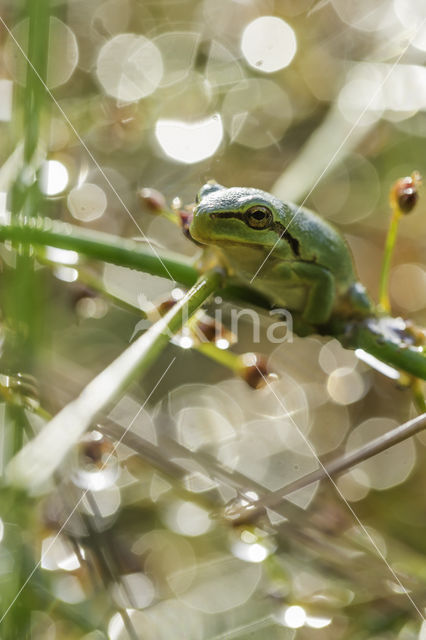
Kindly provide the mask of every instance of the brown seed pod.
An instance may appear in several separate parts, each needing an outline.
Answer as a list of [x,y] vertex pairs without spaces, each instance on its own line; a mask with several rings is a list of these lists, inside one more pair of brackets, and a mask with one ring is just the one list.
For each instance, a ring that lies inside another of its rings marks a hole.
[[[101,467],[104,462],[104,458],[111,456],[114,451],[113,442],[108,438],[99,432],[93,431],[84,436],[80,442],[80,451],[82,455],[88,462]],[[95,433],[97,437],[94,437]]]
[[417,203],[419,195],[418,190],[422,180],[419,171],[414,171],[411,175],[397,180],[392,187],[390,196],[391,200],[391,203],[399,209],[401,213],[406,214],[410,213]]
[[214,320],[208,316],[204,316],[197,324],[196,329],[197,335],[199,334],[203,339],[203,341],[214,342],[217,338],[219,332],[218,327]]
[[182,209],[177,210],[177,214],[179,218],[182,230],[185,236],[189,239],[195,242],[190,234],[189,228],[191,224],[193,217],[193,211]]
[[254,389],[259,389],[265,387],[268,382],[273,380],[276,376],[270,370],[268,366],[266,357],[260,354],[251,353],[247,353],[241,356],[242,364],[240,375],[247,384]]
[[193,327],[194,335],[200,343],[210,342],[211,343],[215,343],[218,348],[226,350],[228,347],[236,342],[236,337],[226,326],[216,319],[209,316],[203,312],[198,312],[196,322]]
[[167,206],[165,198],[163,194],[157,190],[152,188],[144,188],[139,191],[139,197],[142,204],[147,209],[152,213],[160,213],[165,210]]
[[164,316],[176,303],[177,302],[176,300],[171,298],[166,298],[168,299],[164,300],[157,305],[157,310],[160,315],[160,316]]

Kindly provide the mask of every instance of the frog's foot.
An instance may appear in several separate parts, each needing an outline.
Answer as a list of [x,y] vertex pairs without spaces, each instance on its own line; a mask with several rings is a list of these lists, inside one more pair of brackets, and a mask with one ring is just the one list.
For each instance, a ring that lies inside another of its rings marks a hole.
[[375,311],[373,302],[370,299],[364,286],[358,282],[354,282],[349,288],[346,294],[342,296],[338,306],[338,313],[342,316],[354,318],[365,318],[374,315]]

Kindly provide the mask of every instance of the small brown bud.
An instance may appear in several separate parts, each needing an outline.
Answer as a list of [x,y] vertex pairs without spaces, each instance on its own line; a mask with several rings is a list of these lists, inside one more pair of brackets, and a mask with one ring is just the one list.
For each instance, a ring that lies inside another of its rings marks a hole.
[[165,198],[163,194],[157,190],[152,188],[144,188],[139,191],[139,196],[142,204],[152,213],[160,213],[165,210],[167,206]]
[[156,308],[160,316],[164,316],[176,303],[177,302],[174,298],[169,298],[159,303]]
[[418,200],[418,189],[421,183],[421,177],[418,171],[414,171],[411,175],[397,180],[392,187],[390,197],[391,197],[391,201],[403,214],[407,214],[411,212],[415,206]]
[[212,318],[206,317],[202,317],[204,318],[197,323],[197,336],[199,332],[202,337],[204,341],[210,342],[214,342],[217,337],[217,333],[218,333],[216,324]]
[[236,337],[227,327],[216,319],[209,316],[205,313],[200,313],[194,328],[194,333],[198,340],[202,343],[206,342],[215,343],[218,348],[225,350],[231,345],[236,342]]
[[266,357],[260,354],[251,353],[247,353],[241,356],[242,366],[240,374],[247,384],[254,389],[259,389],[265,387],[268,382],[276,376],[269,369]]
[[177,210],[177,214],[180,221],[181,227],[184,234],[187,238],[192,239],[189,230],[193,217],[193,212],[188,210],[181,209]]
[[[114,451],[113,444],[110,439],[102,435],[99,432],[95,431],[85,435],[80,443],[80,452],[85,459],[92,464],[100,466],[103,462],[104,456],[109,455]],[[95,433],[97,437],[94,437]]]

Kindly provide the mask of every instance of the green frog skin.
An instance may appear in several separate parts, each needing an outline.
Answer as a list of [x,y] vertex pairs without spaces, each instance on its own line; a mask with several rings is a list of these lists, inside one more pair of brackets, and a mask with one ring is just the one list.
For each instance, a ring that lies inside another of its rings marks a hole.
[[342,235],[330,224],[311,211],[291,203],[283,202],[267,192],[258,189],[237,187],[227,188],[215,183],[207,183],[199,190],[189,233],[194,240],[203,245],[214,246],[221,262],[228,270],[230,276],[245,284],[249,284],[268,297],[273,305],[299,313],[305,322],[314,327],[324,325],[334,316],[342,318],[356,318],[374,315],[374,308],[362,285],[357,281],[351,252]]

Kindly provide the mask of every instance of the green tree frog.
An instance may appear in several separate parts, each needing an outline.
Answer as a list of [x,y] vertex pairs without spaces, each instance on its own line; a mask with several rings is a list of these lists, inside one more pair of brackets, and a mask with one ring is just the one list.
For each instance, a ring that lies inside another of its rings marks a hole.
[[252,188],[226,188],[210,181],[202,187],[197,196],[194,213],[189,229],[190,236],[201,245],[213,245],[219,253],[220,262],[228,269],[229,274],[245,284],[250,284],[270,299],[272,304],[298,313],[309,326],[316,327],[327,324],[332,317],[356,318],[374,315],[374,307],[364,288],[357,280],[350,250],[342,235],[330,224],[311,211],[291,203],[283,202],[267,192]]

